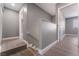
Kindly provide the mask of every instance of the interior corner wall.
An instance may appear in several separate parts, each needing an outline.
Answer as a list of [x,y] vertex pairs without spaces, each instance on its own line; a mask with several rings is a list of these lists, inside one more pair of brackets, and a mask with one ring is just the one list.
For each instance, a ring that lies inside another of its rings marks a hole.
[[3,31],[2,32],[2,37],[5,38],[10,37],[14,37],[19,36],[19,13],[15,11],[5,8],[4,9],[3,16],[2,27]]
[[[24,39],[27,40],[29,43],[32,43],[33,45],[36,45],[36,47],[40,48],[41,49],[45,48],[47,46],[56,40],[56,39],[53,38],[48,41],[48,39],[41,39],[43,34],[41,32],[43,32],[41,31],[41,27],[40,26],[41,23],[40,23],[41,20],[47,21],[46,22],[50,22],[51,19],[51,16],[43,10],[34,4],[31,3],[27,4],[27,15],[26,15],[26,19],[25,20],[28,20],[26,21],[28,23],[26,24],[26,31],[24,32],[25,34],[24,35]],[[29,37],[27,34],[30,33],[34,38]],[[47,43],[44,42],[48,41]],[[44,44],[44,45],[41,44]],[[42,40],[44,40],[42,41]],[[43,41],[45,41],[43,42]],[[50,35],[49,35],[50,36]],[[45,45],[45,46],[44,45]]]
[[[51,16],[46,13],[46,12],[45,12],[37,6],[35,4],[31,4],[31,3],[30,4],[27,4],[27,31],[25,32],[27,36],[27,32],[29,32],[34,38],[32,38],[28,36],[27,37],[25,36],[25,38],[29,42],[31,43],[32,42],[35,45],[39,47],[39,44],[42,44],[42,42],[41,43],[39,42],[40,41],[40,21],[41,19],[46,19],[46,21],[49,21],[51,19]],[[34,38],[36,38],[34,39]],[[27,38],[27,39],[26,38]],[[36,40],[35,40],[36,39]]]
[[55,15],[53,16],[52,17],[51,22],[56,24],[56,15]]

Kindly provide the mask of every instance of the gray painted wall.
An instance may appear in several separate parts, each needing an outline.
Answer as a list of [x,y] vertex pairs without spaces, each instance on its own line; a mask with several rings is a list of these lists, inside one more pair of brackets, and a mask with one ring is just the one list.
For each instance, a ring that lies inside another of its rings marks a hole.
[[[46,47],[48,45],[55,41],[56,39],[54,38],[53,37],[55,37],[55,34],[53,34],[51,35],[51,32],[50,35],[44,32],[44,34],[42,33],[43,31],[47,31],[46,26],[45,29],[42,30],[42,26],[41,25],[42,23],[41,23],[41,20],[47,21],[46,22],[50,22],[51,19],[52,19],[51,16],[47,13],[45,11],[38,7],[38,6],[35,5],[35,4],[27,4],[27,15],[26,15],[26,18],[24,19],[24,22],[26,25],[23,26],[26,27],[25,30],[23,31],[24,32],[24,39],[30,42],[29,43],[32,43],[41,49]],[[49,39],[48,38],[46,39],[43,37],[45,34],[49,35],[49,36],[51,39]],[[27,33],[30,33],[33,37],[30,37],[29,35],[27,35]],[[41,38],[43,38],[42,40],[43,40],[43,41],[41,41]],[[44,24],[43,24],[43,27],[44,27]],[[46,44],[45,42],[47,42]],[[48,41],[48,40],[50,40]],[[26,22],[26,23],[25,22]],[[48,24],[48,23],[47,23]],[[53,31],[53,30],[52,31]],[[54,35],[54,36],[53,36]],[[51,36],[52,36],[52,37]],[[34,38],[33,38],[34,37]],[[44,42],[43,42],[44,41]],[[43,45],[42,45],[43,44]]]
[[[2,4],[0,2],[0,45],[1,45],[2,37],[2,14],[3,16],[2,9]],[[1,47],[1,46],[0,46],[0,47]]]
[[52,16],[51,22],[56,24],[57,23],[56,19],[56,15],[54,16]]
[[41,31],[42,43],[42,49],[49,45],[53,42],[56,41],[56,36],[57,38],[56,33],[56,24],[49,22],[42,21],[41,24]]
[[76,22],[78,22],[78,17],[71,17],[73,18],[68,18],[64,21],[66,21],[65,30],[66,28],[65,33],[66,34],[77,34],[78,32],[78,27],[77,27],[73,27],[77,25],[78,26],[78,23],[74,23],[74,26],[73,24],[74,20]]
[[3,24],[2,30],[3,28],[2,34],[3,39],[4,38],[8,37],[12,37],[19,36],[19,16],[17,12],[15,11],[14,11],[4,8],[4,16],[3,23],[2,26]]

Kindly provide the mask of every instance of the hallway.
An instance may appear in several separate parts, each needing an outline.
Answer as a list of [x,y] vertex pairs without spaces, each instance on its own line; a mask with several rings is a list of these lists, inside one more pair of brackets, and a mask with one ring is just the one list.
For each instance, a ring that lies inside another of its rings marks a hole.
[[[79,31],[79,18],[78,20],[79,16],[78,11],[79,9],[76,8],[79,8],[79,4],[77,3],[72,3],[74,4],[68,3],[63,3],[65,4],[59,3],[19,3],[21,4],[17,3],[2,3],[0,6],[0,20],[1,24],[0,29],[0,34],[1,32],[0,37],[1,41],[0,48],[1,51],[0,52],[1,56],[6,56],[4,55],[9,56],[42,56],[40,55],[45,56],[78,56],[79,54],[79,46],[78,41],[79,43],[78,39]],[[61,39],[62,39],[62,36],[63,38],[63,40],[58,40]],[[48,49],[50,50],[45,50]],[[64,35],[64,38],[63,36]]]
[[66,35],[63,40],[62,40],[53,47],[43,55],[47,56],[78,56],[79,54],[78,40],[78,37],[76,36],[70,35]]

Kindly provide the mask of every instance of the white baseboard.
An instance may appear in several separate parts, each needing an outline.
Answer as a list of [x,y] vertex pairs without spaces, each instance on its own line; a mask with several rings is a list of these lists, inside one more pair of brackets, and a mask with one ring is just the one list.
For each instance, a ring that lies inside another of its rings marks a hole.
[[64,34],[67,35],[78,35],[76,34]]
[[19,36],[14,36],[16,37],[11,37],[3,38],[3,40],[10,40],[15,39],[19,39]]
[[[38,49],[39,53],[39,54],[43,55],[45,53],[51,48],[58,42],[60,41],[58,40],[55,41],[46,47],[47,48],[42,49]],[[64,39],[65,35],[66,34],[64,34],[61,39],[62,41]]]
[[65,36],[78,36],[78,34],[65,34]]
[[57,40],[55,41],[46,47],[47,48],[42,49],[38,49],[39,53],[39,54],[43,55],[45,53],[51,48],[59,41]]
[[[45,53],[51,48],[58,42],[60,41],[58,40],[57,40],[53,42],[43,49],[35,48],[36,49],[37,49],[40,55],[43,55]],[[32,44],[29,44],[28,41],[24,40],[25,39],[21,39],[27,44],[27,47],[33,47]],[[65,35],[64,34],[61,40],[63,40],[63,39]]]

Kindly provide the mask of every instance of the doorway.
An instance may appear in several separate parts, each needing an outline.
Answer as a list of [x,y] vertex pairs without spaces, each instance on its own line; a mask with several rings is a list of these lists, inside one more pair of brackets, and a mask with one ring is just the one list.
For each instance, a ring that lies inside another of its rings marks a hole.
[[[78,36],[78,31],[79,33],[78,28],[79,30],[78,24],[79,26],[78,21],[79,21],[78,18],[79,17],[78,14],[78,4],[74,3],[73,4],[69,4],[65,6],[59,8],[58,11],[58,40],[64,39],[62,38],[66,35],[74,35]],[[74,11],[74,12],[73,13],[73,11]]]
[[[3,15],[2,19],[3,17],[2,22],[2,38],[1,43],[2,41],[1,46],[1,52],[0,53],[2,53],[2,55],[8,55],[11,53],[6,53],[10,51],[11,52],[10,50],[15,51],[11,49],[15,49],[15,47],[17,51],[17,48],[21,47],[19,48],[21,49],[25,49],[26,47],[26,45],[20,37],[20,29],[19,28],[21,27],[20,22],[20,16],[19,18],[21,8],[23,7],[23,4],[19,3],[3,3],[3,9],[2,7],[3,11],[2,9],[3,13]],[[18,51],[19,51],[19,50],[18,49]]]
[[[79,39],[78,41],[79,29],[79,21],[78,8],[79,7],[77,3],[72,3],[74,4],[69,4],[65,6],[59,8],[58,11],[58,38],[59,42],[62,42],[60,45],[62,49],[66,49],[64,50],[69,51],[72,53],[76,55],[78,55],[78,48],[79,50],[78,45],[78,43]],[[73,13],[73,11],[74,11],[74,12]]]

